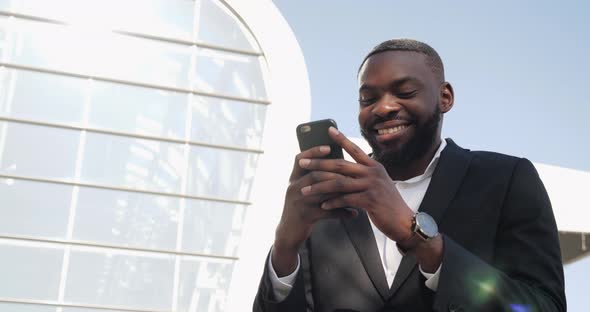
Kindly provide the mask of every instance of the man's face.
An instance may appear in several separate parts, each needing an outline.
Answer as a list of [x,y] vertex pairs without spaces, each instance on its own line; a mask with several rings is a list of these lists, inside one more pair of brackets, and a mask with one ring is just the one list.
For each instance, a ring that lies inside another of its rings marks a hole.
[[404,165],[422,156],[430,150],[440,136],[441,120],[441,110],[439,106],[442,81],[432,71],[426,62],[426,56],[420,53],[405,51],[388,51],[376,54],[367,59],[359,73],[359,121],[361,133],[372,147],[375,159],[387,166],[388,164],[397,166]]

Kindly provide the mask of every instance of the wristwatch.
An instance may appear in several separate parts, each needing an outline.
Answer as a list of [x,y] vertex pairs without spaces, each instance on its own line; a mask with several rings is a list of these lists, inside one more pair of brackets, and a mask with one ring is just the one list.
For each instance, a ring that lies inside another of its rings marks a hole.
[[431,216],[424,212],[418,212],[414,214],[411,227],[412,235],[410,238],[402,242],[396,242],[397,248],[404,254],[408,252],[413,250],[417,245],[423,242],[428,241],[438,236],[438,227],[435,220]]

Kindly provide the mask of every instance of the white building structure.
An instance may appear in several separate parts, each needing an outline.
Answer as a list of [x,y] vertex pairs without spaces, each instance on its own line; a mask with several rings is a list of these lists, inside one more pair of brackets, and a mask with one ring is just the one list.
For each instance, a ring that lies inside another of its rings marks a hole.
[[282,197],[277,181],[286,181],[296,145],[294,127],[310,117],[310,96],[303,55],[289,27],[271,1],[175,0],[75,0],[1,0],[0,13],[0,311],[22,312],[155,311],[249,311],[260,271],[250,269],[250,264],[261,269],[278,213],[276,206]]

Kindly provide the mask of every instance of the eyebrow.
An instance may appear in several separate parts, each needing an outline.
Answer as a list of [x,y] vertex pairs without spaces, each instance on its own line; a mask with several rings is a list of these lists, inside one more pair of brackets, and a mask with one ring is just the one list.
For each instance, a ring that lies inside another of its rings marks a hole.
[[[399,79],[397,79],[388,83],[387,88],[388,89],[398,88],[399,87],[407,83],[414,83],[420,85],[418,86],[422,86],[424,84],[418,78],[411,76],[406,76]],[[378,89],[381,87],[377,86],[363,83],[359,89],[359,93],[363,91],[368,90]]]

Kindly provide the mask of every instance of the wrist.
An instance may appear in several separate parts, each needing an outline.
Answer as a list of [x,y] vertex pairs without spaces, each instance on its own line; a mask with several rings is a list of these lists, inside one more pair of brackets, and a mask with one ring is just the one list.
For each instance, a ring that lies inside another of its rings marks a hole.
[[297,230],[288,227],[280,223],[275,232],[274,249],[278,249],[280,252],[284,252],[297,253],[299,249],[303,243],[307,238],[310,232],[305,230],[301,231],[301,228]]
[[418,212],[413,215],[411,225],[409,228],[411,235],[405,239],[397,241],[397,246],[402,254],[410,253],[416,256],[417,260],[424,262],[426,267],[430,268],[432,264],[440,263],[440,259],[442,256],[442,240],[438,232],[438,227],[434,219],[426,213],[422,212]]
[[278,277],[282,277],[290,275],[297,267],[298,259],[298,249],[289,248],[283,249],[274,245],[273,246],[270,259],[273,268]]
[[412,251],[412,253],[415,257],[418,263],[424,272],[429,273],[434,273],[439,267],[442,262],[443,250],[443,246],[444,244],[441,235],[437,235],[437,236],[427,241],[420,242]]

